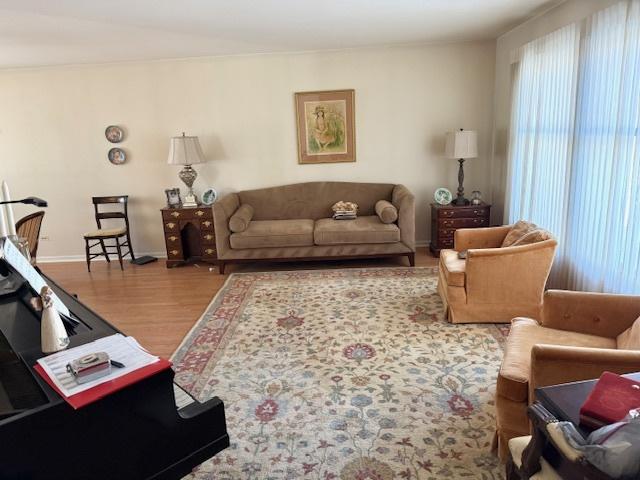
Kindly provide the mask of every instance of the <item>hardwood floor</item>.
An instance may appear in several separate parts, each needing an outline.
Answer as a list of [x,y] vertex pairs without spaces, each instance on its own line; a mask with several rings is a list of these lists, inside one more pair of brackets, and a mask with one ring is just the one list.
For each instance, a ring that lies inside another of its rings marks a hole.
[[[200,317],[209,303],[231,273],[280,270],[393,266],[407,266],[406,259],[386,259],[355,261],[280,263],[265,263],[229,265],[225,275],[218,274],[217,269],[205,264],[167,269],[164,260],[141,266],[126,263],[124,271],[120,270],[117,262],[92,262],[92,272],[88,274],[85,262],[39,264],[41,270],[69,292],[77,294],[80,300],[125,333],[132,336],[153,353],[167,358],[172,354],[186,334]],[[427,247],[418,248],[416,256],[416,266],[437,266],[437,259],[429,255]]]

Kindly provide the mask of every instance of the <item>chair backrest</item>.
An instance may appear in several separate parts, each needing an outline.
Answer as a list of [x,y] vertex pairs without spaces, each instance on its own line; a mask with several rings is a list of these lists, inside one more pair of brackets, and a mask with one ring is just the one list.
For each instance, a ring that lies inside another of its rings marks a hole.
[[43,211],[39,211],[28,215],[20,219],[16,223],[17,236],[27,239],[31,257],[35,262],[38,247],[40,230],[45,212]]
[[[102,228],[101,224],[101,220],[108,219],[117,219],[119,218],[124,219],[126,225],[127,231],[129,230],[128,211],[128,195],[121,195],[117,196],[108,196],[92,197],[92,201],[94,206],[95,216],[96,222],[99,229]],[[122,211],[111,211],[101,212],[99,208],[102,205],[107,205],[110,204],[119,204],[123,206]]]

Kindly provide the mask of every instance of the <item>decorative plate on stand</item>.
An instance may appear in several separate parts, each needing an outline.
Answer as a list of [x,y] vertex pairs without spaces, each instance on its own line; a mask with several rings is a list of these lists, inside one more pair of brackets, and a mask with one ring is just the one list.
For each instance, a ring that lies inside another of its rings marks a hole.
[[213,204],[217,199],[218,194],[214,188],[210,188],[206,190],[205,191],[202,196],[202,203],[209,206]]
[[445,188],[441,187],[436,190],[434,194],[434,198],[437,203],[441,205],[446,205],[450,204],[453,198],[451,191]]

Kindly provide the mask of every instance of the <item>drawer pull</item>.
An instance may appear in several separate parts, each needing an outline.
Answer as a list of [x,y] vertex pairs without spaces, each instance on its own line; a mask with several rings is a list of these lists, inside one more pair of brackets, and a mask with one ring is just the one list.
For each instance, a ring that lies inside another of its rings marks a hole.
[[168,222],[167,224],[166,222],[166,227],[170,229],[171,229],[175,228],[176,224],[172,222]]
[[212,235],[208,234],[203,237],[207,240],[211,240],[213,237]]
[[175,212],[171,212],[171,216],[172,216],[176,218],[180,216],[181,214],[180,212],[174,211]]
[[180,252],[177,250],[172,250],[171,249],[170,254],[175,256],[176,255]]
[[210,255],[216,252],[215,251],[214,249],[206,249],[205,252],[206,254]]
[[206,227],[208,227],[212,225],[212,222],[208,221],[205,221],[201,223]]
[[169,241],[174,242],[179,238],[175,236],[169,236],[168,239]]
[[200,210],[199,210],[195,212],[195,215],[199,217],[203,216],[204,214],[204,212]]

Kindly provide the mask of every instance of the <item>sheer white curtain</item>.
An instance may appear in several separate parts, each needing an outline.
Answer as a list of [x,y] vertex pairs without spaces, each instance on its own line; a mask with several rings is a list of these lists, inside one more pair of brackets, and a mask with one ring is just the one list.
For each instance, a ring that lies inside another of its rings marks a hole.
[[[579,29],[576,24],[572,24],[525,45],[516,54],[509,150],[509,178],[506,213],[508,224],[525,218],[551,231],[560,239],[566,236],[566,222],[569,203],[569,186],[575,117],[575,95],[578,67]],[[557,255],[556,264],[563,261],[562,255]]]
[[552,285],[580,290],[632,293],[640,293],[640,0],[622,1],[588,18],[582,25],[571,25],[522,47],[515,74],[512,112],[507,220],[528,219],[554,232],[558,237],[560,246],[551,280]]
[[572,289],[629,293],[640,293],[640,35],[640,1],[622,2],[596,14],[588,19],[582,36],[572,179],[571,186],[572,198],[564,254],[567,259],[566,282]]

